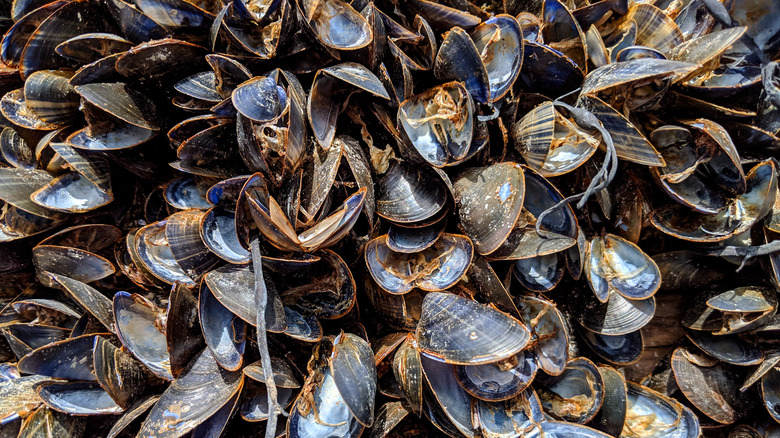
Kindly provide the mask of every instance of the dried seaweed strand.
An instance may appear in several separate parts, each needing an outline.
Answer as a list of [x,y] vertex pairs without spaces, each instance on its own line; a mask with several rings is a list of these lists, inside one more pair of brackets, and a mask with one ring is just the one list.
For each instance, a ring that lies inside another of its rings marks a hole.
[[567,204],[579,200],[576,205],[578,209],[582,209],[590,197],[597,192],[607,188],[614,178],[616,174],[618,166],[618,159],[613,140],[610,134],[604,127],[602,123],[589,111],[582,108],[578,108],[556,100],[553,104],[567,109],[572,115],[578,125],[587,129],[597,130],[601,134],[606,147],[606,152],[604,160],[598,172],[591,180],[588,186],[584,192],[569,196],[541,213],[537,218],[536,223],[536,231],[539,236],[546,239],[547,237],[540,227],[544,217]]
[[753,258],[780,252],[780,240],[776,240],[765,244],[754,246],[728,246],[714,250],[709,252],[708,255],[723,257],[744,257],[736,272],[740,272],[749,260]]
[[262,267],[262,257],[259,245],[259,238],[255,237],[250,244],[254,274],[254,286],[255,306],[257,310],[256,324],[257,332],[257,341],[266,382],[269,416],[266,425],[265,438],[273,438],[276,436],[277,421],[277,415],[280,413],[285,416],[289,415],[278,402],[277,390],[274,377],[268,345],[265,314],[268,298],[268,294],[264,279]]

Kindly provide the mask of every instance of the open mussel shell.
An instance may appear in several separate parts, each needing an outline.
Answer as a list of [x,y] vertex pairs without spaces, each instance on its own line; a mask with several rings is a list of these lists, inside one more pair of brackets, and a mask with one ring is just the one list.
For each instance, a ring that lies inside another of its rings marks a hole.
[[52,273],[47,273],[54,284],[68,294],[72,299],[93,316],[109,331],[115,333],[115,323],[111,300],[90,285],[69,277]]
[[180,211],[168,217],[165,229],[166,238],[172,254],[176,262],[190,279],[196,279],[216,265],[219,260],[208,248],[204,243],[200,233],[202,220],[206,213],[201,211],[194,210]]
[[230,372],[220,368],[208,350],[206,349],[197,355],[179,377],[172,383],[153,407],[141,427],[139,434],[143,436],[152,435],[163,437],[176,437],[181,436],[194,429],[222,408],[234,395],[240,391],[244,383],[243,374],[239,372]]
[[560,253],[540,255],[532,257],[516,260],[512,269],[514,276],[523,287],[534,292],[546,292],[551,290],[556,287],[563,277],[565,269],[564,254]]
[[585,358],[577,358],[569,361],[561,375],[549,377],[543,375],[534,380],[534,387],[538,394],[543,407],[547,413],[556,419],[583,424],[591,420],[600,409],[604,399],[604,382],[598,369],[592,362]]
[[648,436],[653,436],[657,435],[684,438],[692,438],[701,436],[701,427],[696,416],[692,411],[675,400],[644,386],[628,381],[627,386],[627,407],[625,423],[623,427],[623,434],[630,433]]
[[144,226],[135,233],[132,239],[129,233],[128,238],[128,244],[132,246],[130,254],[136,254],[138,259],[136,263],[141,266],[154,278],[168,284],[172,284],[177,281],[194,285],[194,280],[186,274],[175,258],[166,235],[166,221],[161,221]]
[[[278,357],[271,356],[271,364],[275,383],[278,388],[288,388],[293,389],[302,387],[291,366],[285,360]],[[261,360],[245,366],[242,370],[245,376],[257,382],[265,384],[267,377],[262,366]]]
[[460,82],[449,82],[427,90],[404,101],[398,108],[398,121],[409,141],[418,155],[433,166],[440,167],[450,164],[456,164],[466,157],[471,147],[474,128],[474,104],[466,89]]
[[588,346],[599,356],[608,362],[615,365],[629,365],[635,363],[640,357],[644,349],[644,342],[640,330],[622,335],[605,335],[584,329],[579,331],[581,337]]
[[147,385],[152,386],[162,382],[152,375],[150,371],[134,359],[126,352],[115,346],[103,337],[97,336],[94,340],[94,348],[93,352],[95,377],[102,387],[116,403],[124,409],[128,408],[147,390]]
[[305,0],[297,3],[302,20],[314,34],[319,42],[330,49],[341,51],[345,51],[360,49],[370,44],[373,38],[373,33],[371,27],[363,16],[349,4],[340,0],[331,0],[321,1]]
[[[219,302],[234,314],[250,325],[257,325],[257,312],[255,304],[254,280],[254,269],[250,266],[239,266],[227,265],[211,271],[204,276],[204,283]],[[266,308],[266,329],[275,332],[284,331],[285,325],[284,309],[273,282],[269,281],[265,283],[268,291],[269,303]]]
[[459,27],[455,27],[444,33],[442,42],[435,59],[433,73],[441,81],[458,81],[464,84],[474,101],[487,104],[490,100],[490,86],[487,71],[475,44],[466,31]]
[[82,282],[88,283],[105,278],[115,273],[116,269],[112,263],[100,255],[76,248],[50,245],[37,245],[32,252],[33,265],[37,268],[39,280],[46,284],[51,284],[44,272],[70,276],[74,279]]
[[520,321],[495,309],[450,293],[431,292],[425,296],[422,306],[422,312],[416,333],[421,352],[439,361],[462,365],[475,365],[491,363],[514,356],[525,347],[530,339],[528,328]]
[[660,270],[653,260],[634,244],[616,235],[607,234],[603,237],[596,237],[591,242],[589,255],[586,259],[586,273],[591,287],[600,301],[607,302],[609,291],[615,291],[627,299],[642,300],[653,296],[660,287],[662,279]]
[[470,36],[476,47],[487,74],[490,92],[490,101],[495,102],[502,98],[510,89],[520,72],[523,60],[524,41],[522,31],[519,24],[515,18],[509,15],[500,14],[486,20],[470,32]]
[[70,380],[96,380],[92,362],[92,350],[96,335],[83,335],[46,345],[37,349],[20,359],[18,365],[20,372]]
[[459,175],[453,185],[454,193],[458,201],[458,210],[461,226],[474,243],[476,250],[481,254],[490,254],[502,245],[515,225],[522,209],[525,191],[525,180],[524,173],[520,165],[510,162],[503,162],[488,167],[472,168]]
[[164,324],[161,320],[164,316],[163,310],[158,308],[152,303],[137,294],[132,295],[126,292],[118,292],[113,299],[113,305],[118,337],[127,350],[156,375],[165,380],[173,380]]
[[386,237],[382,236],[369,242],[365,251],[365,260],[371,275],[380,287],[392,294],[402,294],[410,291],[415,287],[428,291],[437,291],[447,289],[456,283],[467,270],[473,255],[473,247],[469,239],[464,236],[445,233],[431,246],[417,253],[405,253],[395,252],[388,247]]
[[94,210],[108,204],[114,200],[113,195],[106,192],[78,172],[69,172],[58,177],[32,194],[31,199],[39,205],[51,210],[67,213],[83,213]]
[[224,260],[236,264],[245,264],[251,262],[251,254],[243,246],[239,240],[236,229],[235,214],[233,210],[218,207],[214,207],[207,212],[203,217],[201,223],[201,236],[205,245],[215,254]]
[[552,102],[548,101],[537,106],[515,124],[512,134],[514,139],[515,147],[531,168],[546,177],[564,174],[572,171],[581,165],[593,155],[601,140],[590,132],[580,127],[558,110]]
[[710,418],[722,424],[732,424],[747,412],[749,401],[737,390],[741,381],[739,374],[733,367],[729,367],[722,363],[717,363],[711,366],[699,365],[693,361],[691,355],[699,354],[679,346],[672,356],[672,369],[677,383],[683,393],[690,402]]
[[715,335],[705,331],[691,330],[687,330],[686,335],[696,346],[709,355],[719,360],[730,364],[747,366],[750,365],[757,365],[764,361],[765,357],[764,352],[759,345],[753,344],[742,339],[736,335]]
[[539,368],[549,375],[554,376],[560,375],[563,371],[569,358],[569,336],[563,315],[552,302],[536,297],[527,296],[516,299],[517,307],[524,321],[528,321],[532,341],[537,342],[533,346],[534,355]]
[[764,287],[750,286],[743,286],[719,293],[715,293],[707,299],[706,304],[707,308],[722,315],[721,324],[714,328],[713,331],[720,329],[716,334],[735,334],[751,330],[765,323],[777,313],[777,296],[773,289]]
[[224,368],[229,371],[237,371],[242,367],[247,333],[247,327],[246,322],[237,317],[218,301],[204,282],[200,289],[198,309],[201,328],[207,345],[214,359]]
[[4,188],[0,193],[0,198],[7,203],[27,212],[46,218],[53,219],[57,218],[59,214],[34,202],[31,198],[32,193],[49,184],[53,178],[48,172],[42,170],[34,169],[2,168],[0,171],[0,184]]
[[123,410],[97,382],[42,382],[36,386],[37,393],[46,405],[55,410],[73,415],[94,415],[121,414]]
[[459,385],[456,379],[453,365],[438,361],[422,355],[421,360],[423,372],[426,384],[425,399],[428,408],[439,411],[435,416],[440,418],[437,422],[432,418],[433,424],[440,428],[444,425],[456,431],[455,435],[457,436],[457,431],[466,436],[474,436],[471,414],[472,397]]
[[506,360],[500,362],[482,365],[462,366],[456,366],[455,372],[458,383],[470,394],[476,398],[487,401],[501,401],[513,398],[522,392],[534,379],[537,369],[537,365],[533,354],[526,350]]

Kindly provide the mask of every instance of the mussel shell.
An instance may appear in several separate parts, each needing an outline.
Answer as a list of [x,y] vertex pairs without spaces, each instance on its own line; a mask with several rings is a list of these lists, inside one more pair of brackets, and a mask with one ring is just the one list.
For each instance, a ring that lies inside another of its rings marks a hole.
[[416,333],[421,352],[439,361],[462,365],[477,365],[495,362],[515,355],[525,347],[530,339],[530,333],[522,322],[502,312],[450,293],[431,292],[425,296],[422,307],[422,312]]
[[466,31],[459,27],[454,27],[444,33],[443,38],[434,62],[434,75],[441,81],[459,81],[463,83],[471,96],[477,103],[489,103],[491,98],[489,79],[487,72],[476,46]]
[[194,356],[205,348],[204,340],[199,326],[198,311],[198,301],[194,295],[191,286],[177,282],[171,289],[171,293],[168,302],[166,325],[166,337],[170,359],[172,376],[178,376]]
[[[524,41],[522,31],[519,24],[515,18],[509,15],[500,14],[488,19],[471,31],[470,35],[482,60],[487,74],[490,90],[490,100],[494,102],[505,96],[512,86],[520,72],[523,60]],[[498,33],[498,39],[494,36]]]
[[398,122],[418,155],[433,166],[440,167],[450,164],[454,164],[465,158],[472,143],[474,127],[474,104],[466,89],[460,82],[449,82],[439,86],[431,88],[404,101],[398,108]]
[[598,369],[592,362],[585,358],[577,358],[569,361],[561,375],[552,377],[542,376],[534,381],[534,387],[539,395],[543,407],[547,413],[557,419],[584,424],[591,420],[600,409],[604,399],[604,384],[603,379]]
[[682,33],[673,20],[669,17],[660,9],[649,4],[638,4],[630,8],[624,20],[633,20],[637,25],[637,44],[654,48],[665,53],[682,44],[684,40]]
[[0,418],[7,419],[21,414],[28,413],[42,404],[41,400],[38,396],[34,388],[38,383],[46,381],[47,377],[32,375],[30,376],[25,376],[0,382]]
[[366,248],[364,256],[371,275],[380,286],[388,292],[396,294],[403,294],[415,287],[428,291],[434,291],[445,290],[454,285],[467,270],[473,256],[473,247],[470,240],[464,236],[445,233],[430,247],[425,249],[418,253],[395,253],[386,244],[386,238],[382,236],[369,242]]
[[353,50],[362,48],[370,44],[373,38],[373,33],[370,25],[352,6],[340,0],[330,0],[320,1],[304,0],[297,3],[301,17],[324,46],[336,50]]
[[306,400],[303,394],[299,395],[291,411],[290,417],[287,423],[287,433],[290,438],[312,438],[326,436],[337,436],[347,438],[356,438],[362,432],[363,427],[352,414],[349,410],[336,385],[329,368],[325,367],[324,369],[316,371],[320,377],[317,382],[311,382],[307,380],[303,392],[309,387],[311,400]]
[[[291,366],[285,360],[275,356],[271,356],[271,362],[275,385],[280,388],[288,388],[293,389],[302,387]],[[246,366],[242,370],[246,377],[260,383],[265,383],[267,378],[264,371],[260,360]]]
[[329,362],[331,375],[342,399],[356,420],[366,427],[370,427],[374,421],[374,406],[377,383],[376,367],[374,363],[372,350],[366,341],[356,335],[341,332],[333,341],[333,350]]
[[[254,272],[251,266],[238,266],[228,265],[211,271],[205,275],[204,282],[220,303],[248,324],[253,325],[257,324],[257,314],[255,305],[254,288]],[[269,300],[273,304],[266,307],[266,329],[275,332],[284,331],[283,307],[272,281],[267,281],[266,286],[268,290]]]
[[57,285],[64,291],[70,295],[79,305],[93,316],[111,332],[115,332],[114,322],[115,323],[111,300],[89,285],[75,279],[53,273],[48,273],[53,283]]
[[47,184],[31,194],[31,199],[36,203],[51,210],[67,213],[83,213],[97,209],[112,202],[114,198],[111,193],[107,192],[78,172],[69,172],[54,179]]
[[69,79],[73,75],[73,71],[63,70],[41,70],[30,75],[25,82],[24,89],[26,107],[41,120],[52,126],[61,126],[75,120],[78,116],[79,97],[69,83]]
[[36,391],[46,405],[55,410],[73,415],[95,415],[118,414],[123,412],[122,408],[95,382],[42,382],[36,386]]
[[92,381],[96,380],[95,373],[92,362],[92,350],[96,335],[84,335],[46,345],[37,349],[20,359],[18,365],[20,372],[28,374],[36,374],[50,377],[75,380],[85,380]]
[[620,436],[625,422],[627,408],[626,381],[622,374],[612,368],[603,366],[599,366],[599,371],[602,377],[604,384],[604,400],[601,408],[599,412],[589,424],[592,427],[614,436]]
[[[255,422],[267,420],[269,415],[267,389],[265,385],[255,384],[255,383],[246,382],[243,394],[243,401],[240,407],[240,412],[241,418],[249,422]],[[282,406],[287,406],[294,398],[294,391],[289,388],[279,388],[277,394],[277,402]]]
[[47,245],[39,245],[33,248],[32,256],[33,264],[39,272],[39,280],[48,284],[48,278],[41,273],[46,272],[63,275],[67,275],[78,281],[87,283],[108,277],[116,272],[114,265],[102,256],[76,248]]
[[665,396],[644,386],[628,381],[627,386],[627,407],[625,424],[623,428],[624,432],[648,435],[662,434],[666,436],[678,438],[692,438],[701,436],[701,428],[695,414],[675,400]]
[[388,248],[395,252],[408,253],[417,253],[433,245],[441,236],[447,223],[444,219],[433,224],[421,227],[411,228],[395,225],[390,225],[387,236],[387,243]]
[[284,89],[275,82],[272,78],[259,76],[261,77],[255,77],[241,84],[232,91],[232,100],[233,104],[242,115],[255,122],[266,122],[274,120],[287,111],[288,111],[289,105],[287,94]]
[[709,417],[722,424],[731,424],[737,420],[746,413],[749,403],[738,390],[738,378],[734,370],[725,366],[721,363],[708,367],[699,366],[688,359],[683,347],[677,347],[672,357],[672,366],[677,384],[688,400]]
[[230,210],[218,207],[214,207],[207,212],[204,216],[201,223],[201,236],[205,245],[215,254],[224,260],[236,264],[244,264],[251,262],[251,254],[242,245],[238,238],[236,228],[235,215],[234,210]]
[[147,385],[152,386],[158,382],[144,366],[136,361],[127,353],[102,337],[95,337],[93,354],[94,360],[94,372],[98,382],[101,386],[122,409],[130,408],[132,403],[147,389]]
[[424,167],[393,162],[388,170],[376,181],[376,207],[378,215],[393,222],[407,224],[418,222],[431,218],[443,209],[447,200],[447,190],[444,184],[438,176]]
[[552,254],[540,255],[532,257],[515,260],[512,270],[515,279],[517,279],[523,287],[532,291],[539,292],[544,292],[549,291],[556,287],[563,277],[565,267],[563,254],[559,252]]
[[[454,365],[440,362],[424,355],[420,357],[426,384],[426,403],[429,408],[439,408],[444,417],[439,423],[445,424],[466,436],[474,436],[471,412],[472,397],[457,383],[454,370]],[[437,422],[432,420],[437,427],[442,427]]]
[[165,235],[172,254],[176,262],[190,279],[196,279],[215,266],[220,260],[213,254],[204,243],[200,233],[201,221],[205,215],[205,212],[194,210],[188,210],[170,215],[165,226]]
[[576,298],[571,303],[575,309],[588,309],[588,312],[574,311],[575,318],[586,328],[597,333],[608,335],[624,335],[635,331],[649,323],[655,312],[655,301],[654,297],[641,300],[629,300],[614,292],[610,292],[606,303],[600,303],[592,294],[581,292],[575,294]]
[[57,218],[59,214],[49,209],[43,207],[33,202],[30,195],[52,181],[53,177],[47,172],[42,170],[34,169],[2,168],[0,171],[0,184],[4,188],[0,193],[0,198],[6,202],[27,212],[40,216],[51,219]]
[[108,23],[103,9],[100,5],[92,3],[86,0],[77,0],[65,4],[42,21],[28,41],[21,55],[20,64],[20,72],[25,79],[35,71],[57,67],[66,63],[65,59],[56,55],[55,49],[57,45],[75,36],[85,33],[105,31],[114,27]]
[[490,254],[502,245],[517,221],[523,206],[525,190],[525,175],[520,165],[510,162],[504,162],[487,167],[473,168],[461,173],[453,184],[454,194],[458,200],[460,224],[474,243],[476,250],[481,254]]
[[636,331],[622,335],[606,335],[583,329],[580,334],[585,343],[599,356],[610,363],[617,365],[629,365],[638,361],[644,349],[644,343],[641,331]]
[[147,97],[123,83],[95,83],[76,86],[75,91],[87,102],[105,112],[127,123],[146,130],[155,131],[160,129],[154,105]]
[[516,363],[514,366],[500,365],[496,363],[470,366],[456,366],[455,372],[458,383],[470,394],[478,399],[488,401],[502,401],[516,397],[529,385],[536,375],[537,365],[533,354],[526,350],[518,354],[515,359]]
[[173,382],[154,406],[143,423],[139,434],[143,436],[154,435],[162,438],[182,436],[205,421],[226,404],[243,387],[243,374],[239,372],[230,372],[220,368],[206,348],[191,362],[178,379]]
[[736,335],[714,335],[705,331],[691,330],[686,330],[686,335],[696,346],[709,355],[724,362],[736,365],[757,365],[764,361],[765,357],[763,350],[758,345],[752,344],[743,340]]
[[229,371],[237,371],[242,367],[246,338],[246,323],[236,316],[220,303],[216,299],[204,282],[200,289],[198,310],[201,328],[207,345],[213,357],[221,367]]
[[557,0],[545,0],[543,3],[543,19],[541,29],[541,34],[542,38],[547,45],[554,50],[558,50],[575,63],[583,72],[587,70],[587,53],[585,45],[585,36],[579,24],[564,3]]
[[176,39],[167,38],[147,42],[134,47],[119,57],[116,63],[116,70],[125,77],[141,80],[173,80],[182,78],[181,72],[202,71],[208,67],[204,57],[207,51],[204,47]]
[[549,375],[554,376],[560,375],[564,370],[569,358],[569,336],[562,312],[557,309],[553,303],[537,297],[526,296],[516,299],[517,306],[524,321],[529,321],[532,338],[538,339],[533,347],[533,351],[539,368]]
[[116,321],[117,335],[127,350],[156,375],[165,380],[173,380],[164,327],[160,327],[159,319],[162,315],[162,311],[139,295],[131,295],[126,292],[118,292],[113,299],[114,314]]
[[524,57],[521,70],[515,86],[525,91],[539,93],[549,97],[556,97],[567,93],[577,88],[583,82],[583,72],[572,60],[558,51],[538,42],[524,40]]
[[0,155],[4,161],[14,167],[31,169],[36,167],[36,160],[34,152],[16,130],[6,127],[0,133]]
[[58,45],[55,49],[58,55],[84,63],[90,63],[107,56],[117,53],[124,52],[132,47],[132,43],[117,35],[114,34],[97,32],[78,35],[63,42]]
[[38,26],[54,12],[65,4],[65,1],[55,1],[53,2],[44,4],[32,10],[25,10],[23,15],[16,16],[14,25],[7,30],[0,45],[0,56],[4,64],[11,67],[18,67],[24,48]]

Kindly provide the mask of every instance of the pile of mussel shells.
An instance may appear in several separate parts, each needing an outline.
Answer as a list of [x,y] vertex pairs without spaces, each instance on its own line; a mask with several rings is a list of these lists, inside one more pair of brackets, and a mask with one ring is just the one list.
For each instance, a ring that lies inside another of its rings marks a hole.
[[0,10],[0,437],[423,437],[780,437],[780,190],[780,3],[774,0],[181,0],[4,0]]

